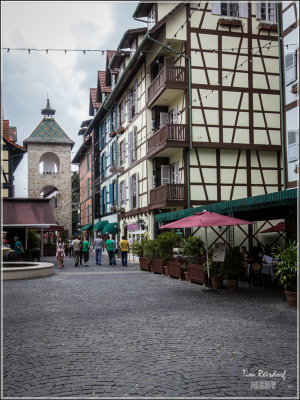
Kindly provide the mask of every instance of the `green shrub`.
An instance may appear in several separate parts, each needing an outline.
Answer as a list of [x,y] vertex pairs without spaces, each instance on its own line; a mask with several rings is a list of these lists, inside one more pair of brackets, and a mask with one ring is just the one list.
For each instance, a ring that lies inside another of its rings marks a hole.
[[227,248],[224,263],[223,271],[225,279],[234,280],[238,280],[240,276],[243,271],[243,257],[239,249],[240,248]]
[[158,256],[158,250],[157,241],[152,239],[145,240],[143,249],[144,251],[144,255],[150,265],[151,264],[154,257]]
[[156,239],[158,247],[158,252],[159,256],[163,259],[164,265],[167,265],[168,261],[173,259],[174,249],[176,247],[180,247],[181,245],[182,238],[176,234],[177,233],[174,230],[161,233]]
[[278,261],[276,274],[275,275],[279,280],[279,284],[282,285],[285,290],[292,291],[297,291],[297,259],[298,251],[296,242],[289,241],[288,246],[283,250],[278,245],[277,250],[274,254],[273,252],[274,259]]
[[29,250],[31,250],[35,248],[40,248],[41,244],[40,236],[37,232],[33,230],[29,230],[28,233],[28,237],[27,246]]
[[145,241],[143,240],[141,241],[136,241],[132,243],[130,247],[133,255],[135,255],[141,258],[142,257],[144,256],[144,245]]
[[188,257],[190,262],[192,263],[196,263],[197,262],[197,258],[202,256],[205,251],[203,242],[200,237],[193,236],[189,236],[187,239],[183,240],[181,245],[182,249],[182,253],[183,255]]

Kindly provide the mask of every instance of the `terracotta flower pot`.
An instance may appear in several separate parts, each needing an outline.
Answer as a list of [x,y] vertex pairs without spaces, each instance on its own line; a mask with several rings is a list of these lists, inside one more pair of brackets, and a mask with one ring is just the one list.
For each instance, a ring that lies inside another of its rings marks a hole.
[[288,304],[291,307],[297,307],[297,292],[294,292],[285,290],[285,292]]
[[168,265],[164,265],[164,272],[166,276],[169,276],[169,266]]
[[220,289],[221,287],[221,278],[217,277],[211,277],[211,279],[212,285],[214,289]]
[[238,289],[238,280],[227,280],[227,289],[231,291],[234,291]]
[[185,278],[187,282],[190,282],[190,278],[189,273],[188,271],[184,271]]

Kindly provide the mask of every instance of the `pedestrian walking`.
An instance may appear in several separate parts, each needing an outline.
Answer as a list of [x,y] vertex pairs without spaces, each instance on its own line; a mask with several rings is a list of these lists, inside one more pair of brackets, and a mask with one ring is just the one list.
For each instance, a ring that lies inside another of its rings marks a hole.
[[15,236],[14,239],[14,249],[16,261],[21,261],[23,257],[24,251],[22,244],[17,236]]
[[109,265],[112,266],[112,262],[114,250],[114,241],[110,239],[110,236],[108,236],[108,240],[106,240],[105,245],[106,248],[108,253],[109,259]]
[[73,252],[73,246],[72,244],[73,242],[71,237],[68,241],[68,250],[70,258],[72,258]]
[[84,239],[80,238],[80,265],[82,265],[83,257],[83,240]]
[[122,239],[119,244],[121,250],[122,266],[123,266],[127,267],[128,251],[129,253],[130,249],[129,243],[125,236],[122,236]]
[[102,252],[104,249],[104,243],[102,238],[101,235],[97,235],[99,236],[94,240],[93,248],[95,248],[96,265],[101,265],[101,262]]
[[64,243],[61,238],[59,238],[57,244],[56,253],[56,257],[58,261],[58,269],[60,269],[64,268],[65,251],[64,250]]
[[72,243],[73,254],[75,263],[75,267],[78,267],[78,264],[80,256],[80,249],[81,245],[80,238],[79,236],[75,238]]
[[113,265],[117,265],[116,261],[117,247],[117,241],[116,241],[114,236],[113,235],[112,239],[114,243],[114,250],[112,258],[112,263]]
[[87,263],[89,259],[89,256],[90,244],[86,237],[85,238],[85,239],[82,244],[82,248],[84,263],[83,265],[87,267],[88,266]]

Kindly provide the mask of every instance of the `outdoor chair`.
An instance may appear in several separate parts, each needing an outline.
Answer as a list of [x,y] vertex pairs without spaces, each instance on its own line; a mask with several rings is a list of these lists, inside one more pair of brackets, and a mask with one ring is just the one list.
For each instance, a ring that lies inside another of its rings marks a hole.
[[255,285],[255,283],[260,283],[264,288],[264,283],[263,276],[261,272],[262,268],[261,264],[254,262],[256,263],[252,263],[250,267],[250,287]]

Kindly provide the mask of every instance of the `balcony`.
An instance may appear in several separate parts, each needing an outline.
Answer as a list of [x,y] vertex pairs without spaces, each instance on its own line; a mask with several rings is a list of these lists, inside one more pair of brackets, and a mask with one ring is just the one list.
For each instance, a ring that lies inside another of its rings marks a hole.
[[150,209],[165,208],[181,206],[185,206],[185,200],[186,184],[165,184],[167,185],[160,186],[150,190]]
[[147,153],[150,157],[154,155],[168,147],[181,147],[179,148],[189,147],[188,132],[187,125],[181,124],[165,124],[157,131],[147,140]]
[[[185,67],[165,66],[152,82],[148,89],[148,107],[155,105],[166,105],[164,101],[166,97],[170,101],[180,93],[177,92],[188,88],[187,76]],[[164,94],[163,99],[161,94]]]

